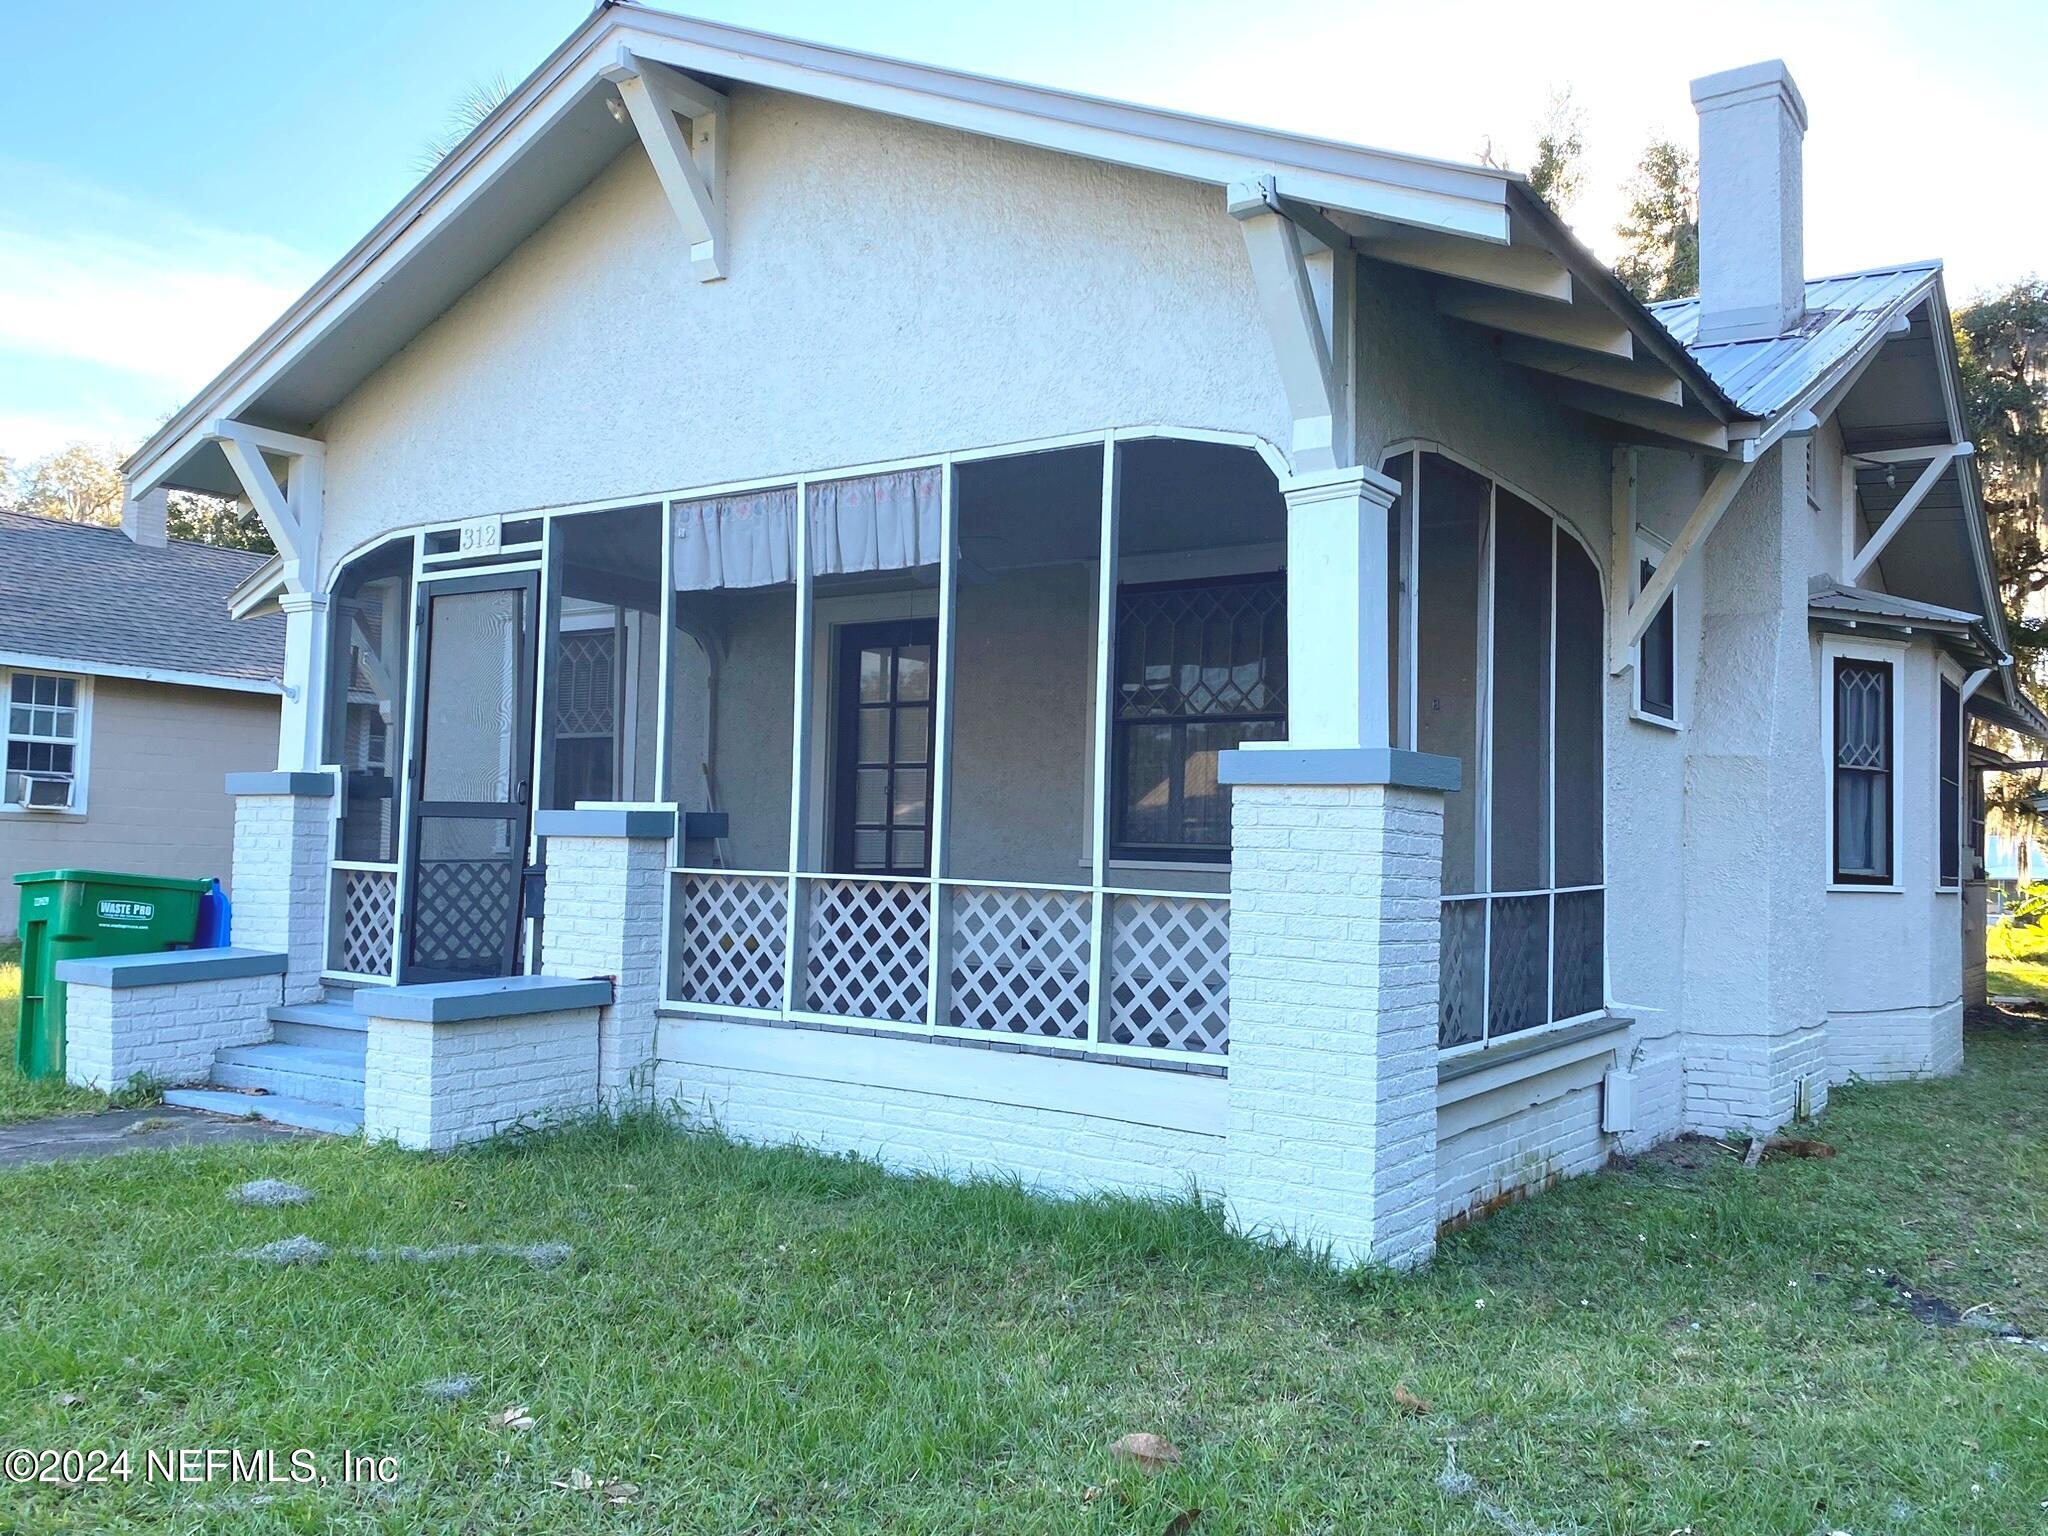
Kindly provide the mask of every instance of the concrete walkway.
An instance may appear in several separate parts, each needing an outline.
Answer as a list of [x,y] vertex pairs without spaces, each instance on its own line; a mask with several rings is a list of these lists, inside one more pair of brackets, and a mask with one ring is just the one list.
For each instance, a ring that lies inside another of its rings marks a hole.
[[104,1156],[157,1148],[278,1140],[308,1134],[267,1122],[229,1117],[166,1106],[52,1117],[0,1127],[0,1168]]

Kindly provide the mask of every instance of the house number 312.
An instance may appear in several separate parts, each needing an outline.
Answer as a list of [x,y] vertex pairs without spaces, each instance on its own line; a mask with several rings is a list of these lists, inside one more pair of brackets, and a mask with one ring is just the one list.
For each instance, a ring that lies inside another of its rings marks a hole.
[[501,536],[500,522],[495,516],[467,520],[459,526],[458,549],[465,554],[493,552],[500,548]]

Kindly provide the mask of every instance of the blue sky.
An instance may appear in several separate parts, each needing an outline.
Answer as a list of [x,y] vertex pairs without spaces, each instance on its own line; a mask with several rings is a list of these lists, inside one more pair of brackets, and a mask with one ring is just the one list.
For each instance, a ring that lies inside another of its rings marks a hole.
[[[766,30],[1448,158],[1473,159],[1485,145],[1522,167],[1549,93],[1568,84],[1587,119],[1589,193],[1568,215],[1595,250],[1610,245],[1619,183],[1652,132],[1692,141],[1689,77],[1776,53],[1790,63],[1812,110],[1806,162],[1808,268],[1817,273],[1935,255],[1949,261],[1952,300],[2048,267],[2048,200],[2027,185],[2048,146],[2048,33],[2037,0],[1995,0],[1962,8],[1907,0],[1850,4],[1736,0],[1712,7],[1457,5],[1204,0],[1032,0],[1032,4],[912,0],[702,0],[678,8]],[[0,0],[0,454],[25,459],[80,438],[126,448],[205,381],[400,198],[418,176],[417,157],[471,83],[523,76],[587,14],[585,0],[99,0],[92,7]]]

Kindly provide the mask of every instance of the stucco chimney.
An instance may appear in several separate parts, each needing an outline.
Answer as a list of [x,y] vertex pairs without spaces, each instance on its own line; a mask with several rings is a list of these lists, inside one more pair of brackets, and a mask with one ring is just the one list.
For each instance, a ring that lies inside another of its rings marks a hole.
[[124,533],[140,547],[161,548],[167,546],[167,492],[159,489],[140,497],[124,495],[121,516],[121,526]]
[[1805,104],[1783,61],[1771,60],[1693,80],[1690,95],[1699,118],[1700,341],[1711,342],[1774,336],[1797,328],[1804,314],[1802,147],[1808,119]]

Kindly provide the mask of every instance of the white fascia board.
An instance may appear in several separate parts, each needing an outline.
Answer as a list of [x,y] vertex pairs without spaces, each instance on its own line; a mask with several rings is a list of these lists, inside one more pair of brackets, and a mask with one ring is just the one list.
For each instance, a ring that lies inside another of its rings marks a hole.
[[597,83],[620,45],[659,63],[1033,146],[1222,186],[1268,174],[1283,197],[1423,229],[1506,245],[1508,175],[860,54],[658,13],[601,7],[406,198],[123,466],[130,483],[141,490],[171,483],[179,465],[206,446],[213,418],[239,418],[295,356],[385,283],[466,203],[491,184]]
[[657,13],[634,14],[625,41],[635,53],[676,67],[1028,145],[1219,185],[1272,174],[1280,197],[1503,245],[1508,242],[1506,176],[1497,172],[931,67]]
[[168,685],[280,696],[285,692],[281,682],[170,669],[13,652],[0,651],[0,667],[139,681]]

